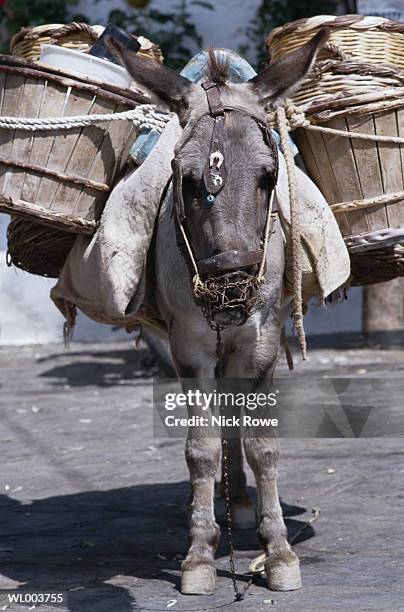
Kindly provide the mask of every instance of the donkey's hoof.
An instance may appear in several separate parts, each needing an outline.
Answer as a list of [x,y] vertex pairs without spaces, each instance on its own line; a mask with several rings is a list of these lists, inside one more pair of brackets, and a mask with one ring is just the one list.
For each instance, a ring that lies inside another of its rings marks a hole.
[[212,564],[204,562],[193,562],[189,563],[190,567],[187,567],[188,563],[189,562],[185,561],[182,568],[181,585],[181,590],[182,594],[193,595],[209,595],[214,592],[216,580],[216,569]]
[[233,504],[231,510],[233,527],[236,529],[241,530],[255,529],[257,524],[256,517],[255,507],[253,503],[249,500],[241,502],[237,502]]
[[300,589],[302,585],[301,582],[300,565],[298,557],[293,552],[290,556],[277,560],[267,560],[265,563],[265,570],[269,589],[276,591],[288,591]]

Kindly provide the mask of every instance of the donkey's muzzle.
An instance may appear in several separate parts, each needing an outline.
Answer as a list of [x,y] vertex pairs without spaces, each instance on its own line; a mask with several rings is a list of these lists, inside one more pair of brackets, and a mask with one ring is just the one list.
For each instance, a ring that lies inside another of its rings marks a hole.
[[220,310],[212,314],[213,323],[217,324],[219,327],[224,328],[243,325],[247,321],[248,317],[246,311],[242,308],[234,308],[232,309],[226,309]]
[[264,304],[260,290],[260,284],[256,276],[240,270],[236,272],[229,272],[214,276],[210,276],[202,283],[195,287],[194,292],[196,302],[201,308],[210,326],[214,328],[221,327],[239,326],[245,323],[251,314]]

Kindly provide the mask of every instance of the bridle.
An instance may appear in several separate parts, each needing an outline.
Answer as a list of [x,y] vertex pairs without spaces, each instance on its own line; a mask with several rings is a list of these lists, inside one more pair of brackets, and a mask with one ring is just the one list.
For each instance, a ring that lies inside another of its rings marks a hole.
[[[216,331],[224,328],[214,320],[218,312],[237,308],[244,312],[245,318],[240,325],[254,312],[263,306],[264,302],[259,290],[264,281],[268,243],[277,214],[276,202],[274,198],[278,169],[278,151],[270,130],[260,117],[242,108],[222,104],[220,87],[215,81],[207,81],[200,84],[206,92],[209,110],[201,115],[193,122],[188,137],[182,144],[182,148],[191,137],[194,128],[204,116],[211,116],[214,121],[209,153],[203,174],[203,180],[207,195],[207,202],[213,205],[217,196],[223,188],[227,179],[227,169],[224,146],[226,113],[231,112],[241,113],[253,119],[261,129],[274,157],[276,170],[273,176],[273,184],[269,199],[265,226],[261,250],[233,250],[225,251],[202,260],[197,261],[188,237],[183,190],[183,178],[182,169],[177,158],[178,152],[172,163],[173,173],[173,191],[175,214],[180,238],[179,242],[182,250],[186,255],[193,279],[193,292],[195,301],[200,307],[210,327]],[[258,271],[253,275],[247,271],[258,265]]]

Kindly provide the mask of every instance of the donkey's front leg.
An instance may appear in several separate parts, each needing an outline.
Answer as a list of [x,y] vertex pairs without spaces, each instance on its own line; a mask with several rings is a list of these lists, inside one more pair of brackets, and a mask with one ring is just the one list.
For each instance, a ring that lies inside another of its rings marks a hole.
[[[214,493],[215,479],[220,459],[221,441],[212,427],[189,427],[185,450],[186,459],[189,471],[192,490],[192,497],[190,505],[189,527],[190,547],[187,556],[182,565],[181,591],[185,594],[211,594],[215,588],[216,576],[214,557],[220,536],[220,530],[214,516]],[[187,330],[182,329],[179,334],[172,331],[170,339],[171,350],[178,374],[183,381],[184,392],[189,384],[183,379],[191,379],[191,389],[196,386],[203,390],[205,379],[214,379],[215,357],[215,342],[208,343],[210,337],[205,334],[205,338],[188,338],[188,342],[184,341]],[[200,407],[188,405],[188,417],[201,416]],[[210,419],[211,412],[209,408],[203,413],[203,417]]]
[[186,443],[186,458],[189,470],[192,489],[192,499],[190,519],[190,547],[186,558],[182,565],[182,572],[181,591],[185,594],[211,594],[215,588],[216,574],[214,562],[214,555],[219,542],[220,530],[215,520],[214,511],[214,491],[215,475],[218,467],[220,456],[220,439],[213,437],[193,437],[192,432]]
[[254,473],[257,487],[258,505],[258,534],[266,556],[265,567],[269,589],[282,591],[299,589],[301,585],[299,562],[297,555],[292,551],[287,539],[287,531],[283,518],[277,490],[277,467],[279,455],[279,442],[272,438],[248,438],[244,438],[244,447],[247,459]]

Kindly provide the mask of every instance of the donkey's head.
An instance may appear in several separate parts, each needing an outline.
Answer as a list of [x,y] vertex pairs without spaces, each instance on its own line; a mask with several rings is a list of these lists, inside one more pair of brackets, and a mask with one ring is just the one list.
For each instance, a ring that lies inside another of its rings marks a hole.
[[203,308],[211,325],[225,326],[243,324],[253,309],[257,287],[251,280],[256,277],[263,255],[263,241],[268,219],[268,210],[278,171],[277,151],[266,125],[265,109],[269,106],[279,104],[300,82],[312,66],[317,52],[328,37],[328,31],[322,30],[304,46],[270,65],[248,83],[230,84],[228,66],[211,51],[204,83],[194,84],[168,68],[137,56],[110,39],[109,44],[136,81],[150,90],[177,115],[184,129],[183,136],[177,144],[173,163],[174,175],[174,189],[178,221],[191,250],[205,288],[217,305],[216,309]]

